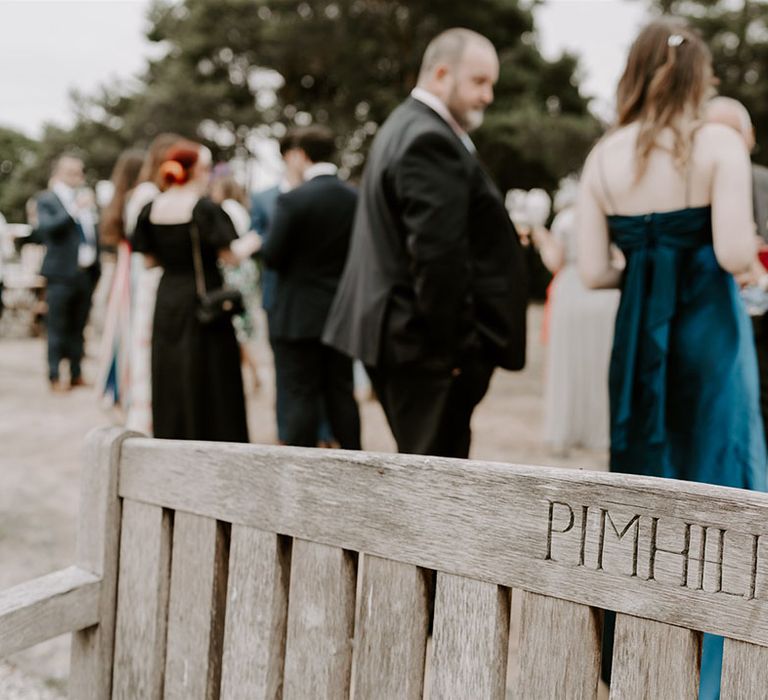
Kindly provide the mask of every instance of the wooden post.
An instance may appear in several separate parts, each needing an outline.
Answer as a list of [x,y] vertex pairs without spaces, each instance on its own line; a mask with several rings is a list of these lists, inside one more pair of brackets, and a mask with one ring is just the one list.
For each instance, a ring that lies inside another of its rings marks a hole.
[[87,437],[81,485],[81,494],[77,540],[77,566],[99,577],[101,581],[98,624],[72,635],[69,697],[85,700],[102,700],[111,697],[111,688],[114,639],[118,557],[120,538],[121,507],[118,495],[118,471],[122,444],[128,438],[140,435],[114,427],[94,430]]

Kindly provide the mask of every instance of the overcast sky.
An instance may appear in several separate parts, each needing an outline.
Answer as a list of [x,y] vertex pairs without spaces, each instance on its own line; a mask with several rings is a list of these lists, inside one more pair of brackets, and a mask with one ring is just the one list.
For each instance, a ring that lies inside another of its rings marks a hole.
[[[139,73],[153,47],[144,39],[145,15],[150,0],[0,0],[0,124],[16,128],[37,137],[44,121],[66,125],[72,121],[68,95],[73,88],[90,94],[101,84],[129,79]],[[645,18],[645,0],[549,0],[536,11],[540,47],[547,57],[554,58],[564,50],[576,52],[582,57],[583,92],[597,98],[595,107],[603,116],[610,112],[615,85],[620,73],[629,43]]]

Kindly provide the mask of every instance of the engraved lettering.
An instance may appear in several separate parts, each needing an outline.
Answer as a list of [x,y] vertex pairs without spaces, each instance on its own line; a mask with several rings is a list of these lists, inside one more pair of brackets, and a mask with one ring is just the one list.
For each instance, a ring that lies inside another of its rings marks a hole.
[[680,550],[672,550],[659,547],[657,541],[659,517],[653,517],[651,524],[651,534],[648,581],[656,580],[656,556],[658,552],[667,553],[682,557],[681,587],[687,587],[691,534],[691,523],[685,523],[683,548]]
[[584,566],[585,564],[586,540],[589,506],[582,506],[582,515],[581,532],[580,543],[579,566]]
[[750,584],[748,593],[746,597],[747,600],[754,600],[756,597],[756,584],[758,565],[759,535],[752,535],[752,553],[750,577]]
[[692,590],[704,590],[705,567],[706,557],[706,547],[709,528],[705,526],[701,526],[702,533],[699,551],[699,555],[697,559],[699,563],[699,578],[698,585]]
[[[592,561],[592,537],[597,534],[595,571],[609,571],[656,582],[667,583],[692,590],[738,597],[748,601],[757,599],[762,582],[760,577],[762,535],[732,531],[726,528],[682,521],[676,518],[636,514],[617,516],[610,508],[585,505],[572,505],[566,502],[548,499],[548,523],[545,561],[563,562],[554,556],[556,546],[558,556],[565,556],[565,562],[577,568],[587,566],[587,547]],[[662,533],[670,535],[677,533],[678,548],[662,542]],[[629,552],[628,539],[631,543],[632,561],[631,574],[622,563]],[[679,578],[676,567],[668,565],[670,554],[680,566]],[[738,592],[727,589],[737,581],[742,590]],[[594,511],[599,511],[599,518],[589,518]],[[698,543],[693,535],[699,534],[692,527],[700,528]],[[605,539],[610,526],[613,536]],[[647,579],[644,571],[647,552]],[[570,532],[568,537],[555,539]],[[622,546],[617,552],[617,542]]]
[[738,593],[731,591],[725,589],[723,584],[724,572],[725,550],[725,538],[728,531],[719,527],[718,552],[717,559],[714,563],[717,567],[717,588],[712,592],[721,593],[736,597],[743,597],[748,599],[748,593]]
[[632,577],[637,576],[639,541],[639,535],[640,515],[636,514],[620,532],[607,509],[601,509],[600,514],[600,528],[598,546],[597,570],[603,570],[603,558],[605,542],[605,538],[606,522],[609,522],[617,538],[621,541],[633,525],[635,526],[634,532]]
[[[559,533],[561,534],[569,532],[573,527],[575,522],[574,510],[567,503],[555,501],[549,501],[549,511],[547,537],[547,551],[545,561],[557,561],[552,556],[552,537],[553,533]],[[554,524],[555,506],[560,506],[568,510],[568,521],[566,526],[562,529],[555,529]]]

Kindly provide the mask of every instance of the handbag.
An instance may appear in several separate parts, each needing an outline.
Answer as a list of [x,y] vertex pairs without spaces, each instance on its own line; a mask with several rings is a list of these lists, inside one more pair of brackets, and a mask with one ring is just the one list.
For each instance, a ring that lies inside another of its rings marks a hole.
[[197,224],[194,220],[191,224],[191,234],[193,242],[193,260],[195,272],[195,278],[197,298],[196,318],[201,325],[208,325],[244,312],[244,305],[241,292],[235,288],[224,287],[207,290],[203,268],[199,232]]

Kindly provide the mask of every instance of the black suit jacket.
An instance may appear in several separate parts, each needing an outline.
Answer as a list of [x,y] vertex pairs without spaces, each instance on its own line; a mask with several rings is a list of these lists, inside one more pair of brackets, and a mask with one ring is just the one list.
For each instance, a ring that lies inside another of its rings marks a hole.
[[519,370],[525,363],[527,283],[522,250],[500,194],[479,163],[444,120],[429,107],[410,97],[391,114],[375,138],[364,174],[348,262],[325,330],[324,341],[369,365],[414,363],[436,367],[460,366],[463,357],[480,348],[499,366]]
[[278,197],[270,231],[261,252],[265,264],[278,273],[275,294],[269,313],[269,329],[271,338],[289,340],[320,338],[346,260],[357,198],[356,191],[332,175],[322,175],[314,178],[295,189]]
[[[78,254],[81,239],[80,228],[69,214],[55,192],[48,190],[41,193],[36,197],[38,224],[33,234],[35,241],[45,245],[46,251],[40,274],[51,280],[67,280],[75,277],[79,271]],[[98,250],[98,235],[96,236],[97,258],[92,270],[96,275],[99,271]]]

